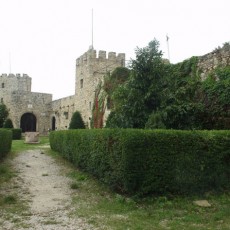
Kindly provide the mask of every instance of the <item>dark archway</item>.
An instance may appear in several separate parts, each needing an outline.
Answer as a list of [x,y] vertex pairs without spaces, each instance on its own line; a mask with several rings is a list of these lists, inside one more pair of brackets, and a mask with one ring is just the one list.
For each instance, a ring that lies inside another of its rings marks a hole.
[[52,117],[52,130],[55,130],[56,128],[56,118],[54,117]]
[[20,128],[21,128],[23,133],[26,132],[36,132],[36,126],[37,120],[34,114],[30,113],[26,113],[22,115],[20,124]]

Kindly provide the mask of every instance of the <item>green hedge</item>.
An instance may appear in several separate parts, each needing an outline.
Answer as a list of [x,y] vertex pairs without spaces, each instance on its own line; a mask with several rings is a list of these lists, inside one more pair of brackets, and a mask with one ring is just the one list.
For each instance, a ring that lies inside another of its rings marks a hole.
[[12,128],[14,129],[10,129],[12,130],[12,134],[13,136],[12,135],[13,140],[20,140],[22,137],[22,129],[18,129]]
[[210,190],[230,189],[230,131],[193,131],[159,130],[115,129],[98,129],[96,130],[80,130],[56,131],[50,133],[50,140],[51,148],[72,162],[78,167],[92,174],[115,190],[131,195],[164,194],[200,194]]
[[4,157],[11,149],[12,141],[12,131],[4,129],[0,129],[0,159]]
[[12,139],[15,140],[20,140],[22,137],[22,129],[10,128],[4,128],[4,129],[13,131],[12,132]]

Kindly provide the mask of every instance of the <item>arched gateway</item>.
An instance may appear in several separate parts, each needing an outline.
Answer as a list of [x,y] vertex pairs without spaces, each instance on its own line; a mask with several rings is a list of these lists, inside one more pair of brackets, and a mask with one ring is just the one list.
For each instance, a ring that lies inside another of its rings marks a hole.
[[32,113],[26,113],[22,115],[20,124],[20,128],[21,128],[23,133],[26,132],[36,132],[36,128],[37,120],[34,114]]

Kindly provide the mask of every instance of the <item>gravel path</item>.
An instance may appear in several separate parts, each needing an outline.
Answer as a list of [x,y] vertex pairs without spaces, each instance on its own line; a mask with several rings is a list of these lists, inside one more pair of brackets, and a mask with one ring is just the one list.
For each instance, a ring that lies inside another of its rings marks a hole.
[[4,219],[3,225],[0,228],[1,230],[26,229],[49,230],[71,230],[94,229],[83,219],[71,216],[71,195],[72,191],[70,188],[70,179],[64,175],[65,166],[56,163],[53,158],[43,153],[42,150],[31,150],[19,154],[13,161],[14,168],[18,172],[14,182],[14,188],[21,200],[28,201],[29,211],[27,210],[23,213],[18,213],[13,217],[21,220],[19,224],[11,219],[13,218]]

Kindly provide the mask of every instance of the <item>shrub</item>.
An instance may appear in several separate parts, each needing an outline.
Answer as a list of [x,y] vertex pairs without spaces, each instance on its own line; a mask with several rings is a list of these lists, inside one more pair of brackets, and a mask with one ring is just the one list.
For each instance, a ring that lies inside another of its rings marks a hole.
[[11,120],[12,119],[6,119],[5,124],[4,122],[3,128],[13,128],[13,124]]
[[4,129],[0,129],[0,159],[4,157],[11,149],[12,139],[12,132],[9,130]]
[[230,131],[193,131],[159,130],[117,129],[104,129],[102,130],[78,130],[51,132],[50,139],[51,148],[60,153],[77,167],[90,173],[114,190],[131,195],[166,194],[200,194],[210,190],[230,189],[230,185],[229,181],[230,177]]
[[20,140],[22,136],[22,130],[21,129],[7,128],[5,129],[8,130],[12,131],[12,139],[15,140]]
[[71,119],[70,126],[69,124],[69,129],[83,129],[85,128],[85,124],[84,123],[81,115],[80,112],[76,111],[73,115]]
[[15,128],[11,129],[12,131],[12,136],[13,134],[12,139],[15,140],[20,140],[22,136],[22,129],[13,129]]

